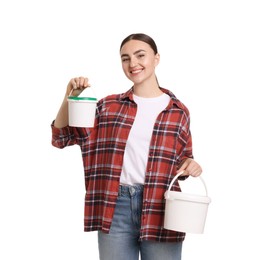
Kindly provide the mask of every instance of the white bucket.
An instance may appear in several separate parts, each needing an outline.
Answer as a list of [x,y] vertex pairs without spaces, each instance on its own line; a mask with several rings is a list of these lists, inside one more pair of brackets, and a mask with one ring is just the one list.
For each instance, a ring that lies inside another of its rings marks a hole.
[[183,232],[190,233],[203,233],[207,215],[208,206],[211,200],[207,195],[207,189],[204,180],[199,176],[205,188],[206,192],[206,196],[201,195],[189,194],[181,192],[175,191],[171,191],[171,187],[175,181],[183,172],[181,172],[175,176],[170,184],[169,189],[165,193],[165,200],[166,198],[165,207],[164,228],[170,230]]
[[69,122],[69,126],[80,127],[94,127],[94,123],[96,111],[97,102],[97,98],[93,97],[68,96],[68,106]]

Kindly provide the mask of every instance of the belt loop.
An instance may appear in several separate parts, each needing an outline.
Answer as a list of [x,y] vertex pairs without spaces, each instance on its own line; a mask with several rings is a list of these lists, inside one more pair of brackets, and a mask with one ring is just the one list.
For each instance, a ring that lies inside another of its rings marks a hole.
[[122,187],[123,186],[119,185],[118,195],[119,197],[122,193]]

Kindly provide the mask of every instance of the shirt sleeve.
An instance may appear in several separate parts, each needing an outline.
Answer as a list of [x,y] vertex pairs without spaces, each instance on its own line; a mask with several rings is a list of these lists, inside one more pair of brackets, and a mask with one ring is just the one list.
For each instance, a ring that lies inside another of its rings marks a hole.
[[188,109],[186,109],[185,113],[185,117],[184,117],[182,129],[179,137],[179,141],[182,145],[182,149],[180,161],[180,165],[185,159],[189,158],[192,158],[193,160],[192,143],[192,137],[190,129],[190,117]]
[[81,145],[89,138],[90,134],[90,130],[89,128],[85,128],[73,127],[68,126],[61,128],[56,128],[54,125],[54,120],[51,125],[52,135],[52,140],[51,142],[53,146],[61,149],[65,147],[74,145],[76,144]]

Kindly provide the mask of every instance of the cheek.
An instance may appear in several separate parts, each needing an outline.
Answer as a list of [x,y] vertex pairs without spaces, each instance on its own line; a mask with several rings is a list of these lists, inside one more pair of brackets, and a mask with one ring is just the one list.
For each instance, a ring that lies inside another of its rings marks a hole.
[[149,68],[148,69],[148,70],[152,70],[151,71],[155,69],[155,62],[153,61],[149,61],[149,63],[148,61],[146,65],[145,63],[145,67]]
[[122,69],[125,74],[128,73],[128,67],[130,67],[126,64],[122,64]]
[[150,58],[146,60],[145,60],[142,62],[145,66],[150,67],[155,67],[156,61],[155,59]]

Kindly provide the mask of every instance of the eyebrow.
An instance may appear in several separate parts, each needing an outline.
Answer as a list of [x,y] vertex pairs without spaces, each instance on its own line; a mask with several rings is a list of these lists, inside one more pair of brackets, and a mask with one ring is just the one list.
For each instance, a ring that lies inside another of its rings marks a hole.
[[[138,54],[140,52],[147,52],[145,50],[141,49],[140,49],[136,51],[132,54],[134,55]],[[121,57],[128,56],[130,55],[127,54],[122,54]]]

